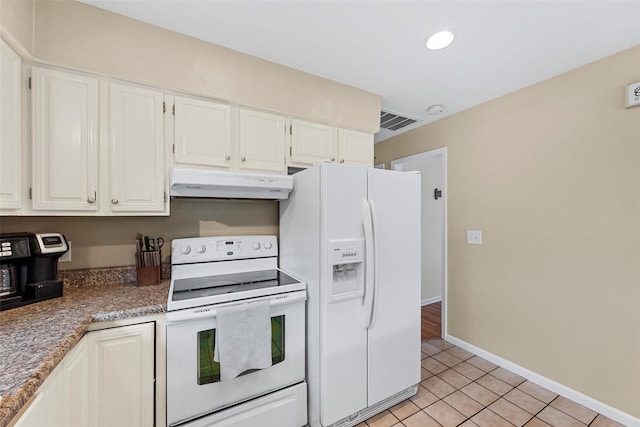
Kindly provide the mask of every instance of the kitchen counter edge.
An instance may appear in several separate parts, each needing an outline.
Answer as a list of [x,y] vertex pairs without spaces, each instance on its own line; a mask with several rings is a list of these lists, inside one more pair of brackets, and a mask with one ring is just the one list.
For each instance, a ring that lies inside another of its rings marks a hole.
[[[0,427],[5,427],[19,414],[48,376],[91,327],[93,323],[128,319],[166,312],[166,307],[169,285],[169,280],[163,280],[159,285],[139,286],[129,283],[74,287],[65,288],[65,293],[63,297],[11,310],[0,312],[0,355],[3,367],[0,379]],[[7,377],[17,377],[16,384],[7,386]],[[28,362],[21,365],[22,359]]]

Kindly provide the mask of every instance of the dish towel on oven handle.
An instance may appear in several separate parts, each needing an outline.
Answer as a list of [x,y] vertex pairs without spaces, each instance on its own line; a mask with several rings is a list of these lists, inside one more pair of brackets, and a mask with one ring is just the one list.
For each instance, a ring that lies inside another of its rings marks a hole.
[[249,369],[262,369],[272,366],[271,342],[272,338],[271,329],[270,303],[268,300],[249,303],[243,303],[220,307],[216,310],[217,326],[215,336],[215,342],[214,361],[220,362],[220,381],[226,381],[232,379]]

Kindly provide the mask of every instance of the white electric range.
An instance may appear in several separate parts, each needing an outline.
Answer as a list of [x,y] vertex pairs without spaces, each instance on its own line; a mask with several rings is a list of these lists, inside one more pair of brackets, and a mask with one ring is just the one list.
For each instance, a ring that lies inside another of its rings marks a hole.
[[[171,426],[200,427],[218,425],[245,427],[260,426],[296,427],[307,424],[305,369],[305,314],[306,284],[278,269],[278,244],[275,236],[227,236],[175,239],[172,243],[172,271],[167,311],[167,423]],[[270,308],[272,365],[264,369],[249,370],[231,380],[221,380],[224,367],[214,359],[218,310],[232,306],[242,305],[245,309],[268,300]]]

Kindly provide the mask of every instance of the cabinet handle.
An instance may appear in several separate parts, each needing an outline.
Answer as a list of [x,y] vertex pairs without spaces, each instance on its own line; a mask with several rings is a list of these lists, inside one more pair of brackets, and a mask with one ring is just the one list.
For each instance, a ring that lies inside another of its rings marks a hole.
[[118,200],[114,198],[114,199],[111,200],[111,202],[113,205],[117,205],[119,202]]
[[244,156],[242,156],[241,159],[242,162],[245,162],[246,161],[246,157]]
[[225,160],[230,160],[231,156],[230,158],[230,155],[226,155],[225,158]]
[[94,192],[94,196],[92,197],[90,196],[87,198],[87,202],[90,204],[94,204],[96,200],[96,192]]
[[333,156],[330,160],[332,161],[330,162],[334,162],[335,160],[335,159]]
[[344,159],[343,159],[339,161],[341,162],[339,163],[344,163]]

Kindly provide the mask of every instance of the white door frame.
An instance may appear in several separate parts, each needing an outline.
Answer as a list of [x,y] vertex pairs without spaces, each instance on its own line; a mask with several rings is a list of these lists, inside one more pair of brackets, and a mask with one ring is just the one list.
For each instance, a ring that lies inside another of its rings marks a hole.
[[442,172],[443,192],[442,196],[444,200],[443,207],[442,223],[441,225],[443,229],[441,246],[442,250],[442,296],[442,305],[441,334],[443,338],[447,336],[447,309],[448,297],[447,293],[448,285],[448,260],[447,255],[448,251],[447,238],[447,190],[448,186],[447,181],[447,147],[440,148],[402,158],[391,161],[391,170],[400,170],[400,164],[406,161],[412,161],[431,158],[441,156],[442,162]]

